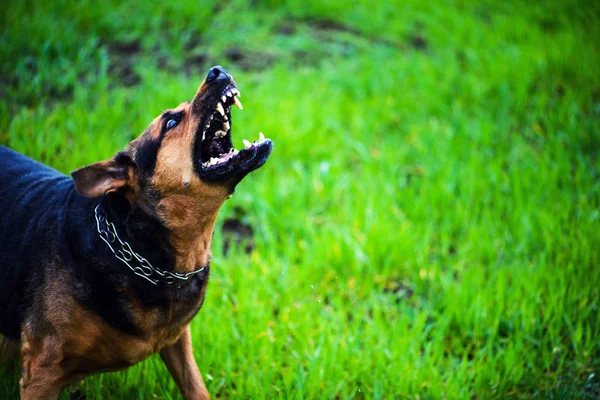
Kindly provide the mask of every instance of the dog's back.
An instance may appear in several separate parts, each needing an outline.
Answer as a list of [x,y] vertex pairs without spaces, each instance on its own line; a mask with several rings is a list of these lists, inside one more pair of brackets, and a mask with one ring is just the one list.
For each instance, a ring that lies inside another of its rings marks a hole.
[[72,182],[68,177],[44,165],[5,147],[0,146],[0,333],[14,339],[18,339],[21,310],[28,305],[33,294],[24,292],[27,282],[41,279],[43,271],[39,267],[40,255],[51,256],[48,251],[50,242],[58,240],[56,235],[57,223],[64,213],[64,204],[71,192]]

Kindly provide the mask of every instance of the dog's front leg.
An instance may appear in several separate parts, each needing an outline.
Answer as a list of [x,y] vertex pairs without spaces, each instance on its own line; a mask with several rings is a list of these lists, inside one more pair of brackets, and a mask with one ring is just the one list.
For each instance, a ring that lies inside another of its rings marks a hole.
[[51,337],[37,341],[33,341],[25,340],[22,346],[22,376],[20,382],[20,395],[22,400],[55,399],[59,397],[63,384],[65,373],[60,364],[61,359],[58,348],[53,345]]
[[189,324],[185,329],[183,333],[174,344],[161,350],[160,355],[183,395],[186,400],[207,400],[210,398],[192,353],[191,332]]

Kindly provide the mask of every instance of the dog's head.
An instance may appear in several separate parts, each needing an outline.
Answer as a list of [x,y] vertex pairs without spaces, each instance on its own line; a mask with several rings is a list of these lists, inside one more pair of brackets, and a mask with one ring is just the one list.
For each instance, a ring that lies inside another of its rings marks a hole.
[[95,198],[113,192],[120,192],[132,202],[164,215],[165,209],[187,208],[184,213],[202,210],[206,211],[215,210],[233,193],[235,187],[247,174],[263,165],[272,151],[272,142],[261,135],[253,144],[244,140],[245,148],[239,151],[233,147],[231,136],[232,119],[231,106],[243,107],[238,99],[240,94],[232,77],[220,65],[211,69],[191,102],[187,102],[158,116],[140,136],[129,144],[126,150],[118,153],[110,160],[102,161],[72,172],[77,191],[86,197]]

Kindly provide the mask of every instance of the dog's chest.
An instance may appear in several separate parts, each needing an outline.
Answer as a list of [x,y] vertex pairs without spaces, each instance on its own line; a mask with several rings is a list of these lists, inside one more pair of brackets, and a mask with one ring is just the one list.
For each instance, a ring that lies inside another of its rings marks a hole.
[[[112,303],[121,305],[110,310],[104,308],[102,314],[87,305],[77,301],[75,297],[68,296],[66,280],[53,280],[46,298],[46,305],[52,307],[53,311],[47,315],[50,323],[54,326],[58,341],[65,357],[74,360],[86,360],[85,365],[79,366],[91,372],[98,370],[115,370],[124,368],[146,359],[147,357],[176,342],[187,326],[200,309],[204,299],[208,278],[208,270],[205,276],[200,276],[183,288],[169,288],[170,292],[165,293],[165,301],[154,304],[150,303],[133,290],[117,291],[118,302]],[[106,311],[112,311],[113,317],[119,315],[115,320],[127,320],[127,325],[134,327],[134,333],[122,329],[116,324],[102,315]]]
[[208,273],[203,277],[199,277],[182,288],[172,288],[176,295],[172,297],[164,304],[157,306],[150,307],[141,300],[135,297],[130,298],[128,302],[128,314],[139,334],[133,335],[140,339],[139,353],[142,358],[159,351],[163,348],[172,344],[179,338],[185,328],[199,311],[204,300],[208,277]]
[[142,332],[138,335],[129,335],[112,326],[98,316],[82,308],[71,308],[68,320],[54,321],[58,340],[62,349],[63,357],[74,362],[73,369],[93,373],[101,371],[111,371],[123,369],[142,361],[151,355],[175,343],[184,331],[191,319],[195,314],[195,310],[186,305],[174,305],[171,311],[166,315],[162,312],[146,310],[137,314]]

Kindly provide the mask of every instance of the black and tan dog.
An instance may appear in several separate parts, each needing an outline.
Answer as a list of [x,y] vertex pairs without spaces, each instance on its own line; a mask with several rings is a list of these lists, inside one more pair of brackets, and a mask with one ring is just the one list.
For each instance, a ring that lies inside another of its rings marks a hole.
[[272,149],[272,142],[262,136],[253,143],[244,140],[245,149],[238,151],[232,146],[230,109],[234,104],[241,108],[235,83],[222,67],[212,67],[193,100],[161,114],[136,140],[109,160],[96,163],[73,172],[72,179],[4,147],[0,147],[0,334],[20,344],[22,365],[21,394],[22,399],[57,399],[62,388],[91,374],[127,368],[154,353],[159,353],[186,399],[206,399],[208,394],[192,354],[190,322],[202,306],[209,274],[213,229],[219,208],[245,176],[265,163]]

